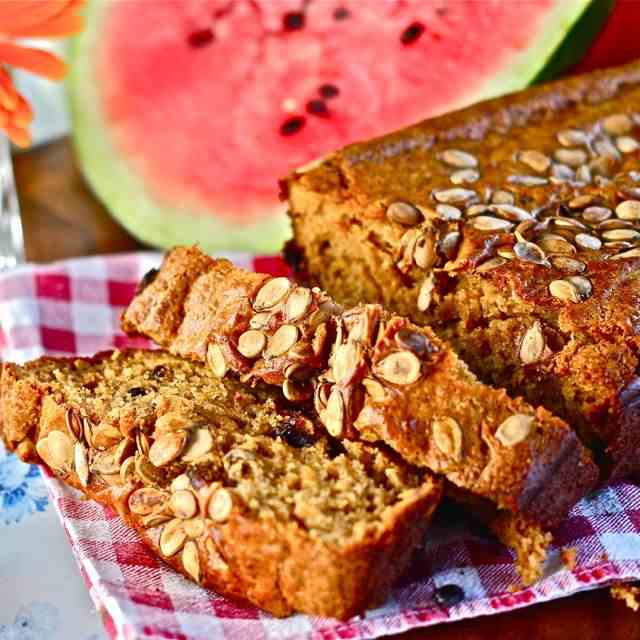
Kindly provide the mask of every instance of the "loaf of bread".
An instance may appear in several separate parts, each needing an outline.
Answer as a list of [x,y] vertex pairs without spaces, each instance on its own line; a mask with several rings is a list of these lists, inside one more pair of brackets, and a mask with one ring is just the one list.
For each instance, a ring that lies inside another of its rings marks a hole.
[[541,405],[568,421],[592,450],[606,477],[615,478],[640,470],[640,386],[638,353],[640,336],[640,61],[629,65],[548,84],[442,116],[368,142],[352,145],[290,175],[282,184],[284,197],[288,197],[295,239],[285,252],[301,280],[324,287],[341,304],[378,303],[421,324],[428,324],[451,345],[482,380]]
[[58,477],[101,503],[113,507],[161,558],[192,580],[226,595],[247,600],[280,617],[296,611],[345,619],[383,601],[391,585],[406,568],[415,548],[422,543],[430,516],[440,500],[441,483],[427,472],[416,470],[375,445],[329,439],[315,419],[282,404],[273,389],[252,389],[234,380],[215,377],[208,367],[155,350],[100,353],[92,359],[41,359],[23,366],[4,364],[1,381],[2,438],[24,461],[44,463]]
[[[123,315],[123,328],[129,333],[146,335],[176,355],[208,363],[215,374],[222,377],[228,372],[244,381],[281,387],[283,401],[315,411],[331,436],[386,443],[411,463],[442,475],[457,489],[470,495],[469,504],[491,504],[495,510],[508,512],[513,518],[500,518],[500,533],[518,552],[524,579],[529,582],[539,575],[540,560],[549,541],[543,530],[558,523],[577,500],[596,485],[597,469],[569,426],[546,411],[480,383],[464,364],[428,327],[418,327],[403,317],[391,315],[375,304],[343,310],[320,290],[297,287],[287,279],[252,273],[234,267],[228,261],[209,258],[195,248],[181,247],[170,251],[158,273],[147,280]],[[532,564],[532,547],[540,551]]]

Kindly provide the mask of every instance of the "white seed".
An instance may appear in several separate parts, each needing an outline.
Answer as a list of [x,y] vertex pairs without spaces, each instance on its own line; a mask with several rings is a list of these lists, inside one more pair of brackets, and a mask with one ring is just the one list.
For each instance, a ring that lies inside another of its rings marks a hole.
[[172,492],[176,492],[178,491],[187,489],[191,487],[191,482],[188,476],[183,473],[175,478],[172,482],[170,486]]
[[621,219],[635,221],[640,220],[640,201],[636,200],[625,200],[616,206],[616,215]]
[[523,208],[507,204],[492,204],[487,209],[492,212],[505,219],[515,222],[519,222],[533,219],[532,214]]
[[541,186],[548,184],[548,179],[537,176],[523,175],[510,175],[508,178],[508,182],[515,185],[528,187]]
[[450,176],[450,180],[453,184],[457,185],[466,184],[471,184],[477,181],[481,177],[478,171],[474,169],[462,169],[452,173]]
[[549,290],[552,296],[560,300],[573,302],[578,304],[581,300],[577,289],[573,284],[566,280],[554,280],[549,285]]
[[267,358],[277,357],[286,353],[298,340],[299,330],[295,325],[285,324],[278,328],[274,334],[269,339],[267,347],[264,352],[264,356]]
[[453,189],[438,190],[433,192],[433,195],[437,202],[445,204],[466,204],[478,197],[475,191],[461,188],[451,188]]
[[551,254],[571,255],[576,253],[576,248],[570,243],[564,237],[549,233],[541,237],[537,242],[541,249],[543,249],[546,253]]
[[617,138],[616,139],[616,146],[618,150],[622,153],[631,153],[638,150],[640,147],[640,143],[634,138],[630,136],[622,136]]
[[198,507],[196,499],[193,493],[188,490],[179,490],[172,494],[169,503],[169,507],[176,517],[186,520],[195,516],[197,512]]
[[289,295],[285,304],[285,318],[289,321],[294,321],[299,319],[307,313],[312,301],[312,294],[309,289],[302,287],[296,287]]
[[589,166],[585,164],[579,167],[576,172],[576,179],[586,185],[592,183],[592,175]]
[[47,437],[47,442],[50,459],[45,461],[52,467],[61,470],[66,471],[70,469],[73,463],[74,457],[74,446],[71,439],[67,434],[60,431],[51,431]]
[[485,215],[480,215],[473,218],[469,223],[474,228],[479,231],[483,232],[506,231],[513,227],[513,223],[506,220]]
[[369,397],[375,402],[383,402],[386,400],[387,396],[384,386],[378,381],[373,378],[367,377],[363,379],[363,385]]
[[170,557],[181,550],[186,540],[186,535],[181,520],[175,519],[167,523],[161,532],[159,544],[161,552],[165,557]]
[[627,250],[612,256],[608,259],[614,260],[625,259],[640,258],[640,248],[632,248],[634,249]]
[[80,483],[83,487],[87,487],[89,478],[89,467],[87,457],[87,451],[85,445],[79,441],[75,443],[74,452],[74,461],[75,469],[79,479]]
[[266,337],[260,330],[251,329],[241,334],[238,340],[238,350],[240,354],[249,359],[255,359],[261,354],[266,345],[267,341]]
[[613,114],[603,119],[602,124],[604,130],[611,135],[618,136],[627,134],[631,131],[633,124],[631,118],[626,114]]
[[594,202],[595,196],[588,194],[584,194],[575,197],[571,199],[568,203],[569,208],[576,210],[577,209],[582,209],[586,207]]
[[179,431],[166,433],[157,438],[149,450],[149,458],[152,464],[157,467],[161,467],[169,464],[179,457],[185,446],[189,435],[186,431]]
[[387,217],[393,222],[406,226],[414,226],[423,220],[423,216],[419,209],[410,203],[404,202],[394,202],[387,207]]
[[472,154],[456,149],[447,149],[438,156],[442,161],[451,166],[459,169],[474,168],[476,167],[478,163],[476,158]]
[[334,376],[335,382],[341,384],[346,385],[350,383],[355,376],[362,363],[363,365],[361,350],[357,342],[349,341],[339,346],[336,350],[333,356],[333,364],[332,368]]
[[540,360],[544,352],[546,344],[544,335],[539,321],[536,321],[532,326],[528,328],[523,337],[520,346],[519,355],[522,362],[526,364],[534,363]]
[[333,388],[330,394],[326,405],[326,409],[322,412],[321,417],[330,435],[336,437],[340,437],[343,435],[345,419],[345,411],[344,400],[341,391],[337,388]]
[[543,250],[537,245],[531,242],[523,241],[515,243],[514,250],[516,257],[522,261],[543,265],[547,264],[546,256]]
[[227,367],[223,353],[219,345],[215,344],[210,344],[207,351],[207,361],[214,375],[220,378],[224,377],[227,371]]
[[452,205],[442,204],[438,204],[436,207],[436,211],[439,217],[445,220],[458,220],[462,217],[462,213],[460,209]]
[[[418,267],[425,270],[429,269],[434,265],[437,260],[437,255],[434,240],[429,234],[421,234],[416,241],[413,256],[413,260]],[[448,205],[439,205],[443,207]]]
[[515,199],[512,193],[508,191],[502,190],[496,190],[493,194],[490,201],[494,204],[514,204]]
[[256,314],[250,319],[249,324],[250,328],[258,330],[266,328],[272,316],[270,312],[261,312]]
[[388,355],[375,365],[374,372],[376,376],[390,383],[400,385],[408,385],[414,383],[420,378],[421,372],[421,365],[419,360],[416,355],[411,352],[403,351],[399,351]]
[[507,259],[500,257],[495,257],[486,261],[477,267],[476,271],[480,273],[487,272],[499,267],[507,263],[508,261]]
[[213,438],[208,428],[202,427],[194,430],[186,447],[182,455],[182,460],[189,462],[195,461],[210,452],[213,447]]
[[564,164],[554,164],[551,171],[553,178],[562,182],[567,181],[571,181],[575,179],[575,174],[573,170],[568,166]]
[[587,161],[588,157],[586,152],[582,149],[570,148],[559,148],[554,153],[554,158],[560,163],[574,168],[578,167]]
[[431,304],[433,291],[435,287],[435,279],[433,271],[426,276],[421,285],[417,300],[417,307],[419,311],[423,312],[427,311]]
[[233,500],[230,490],[223,488],[219,488],[210,498],[208,504],[207,512],[209,516],[214,522],[221,523],[226,522],[231,514],[233,507]]
[[561,256],[554,256],[550,258],[553,267],[568,273],[583,273],[586,269],[586,264],[579,260],[560,255]]
[[534,423],[534,416],[523,414],[515,414],[506,419],[497,429],[495,435],[496,439],[504,446],[509,447],[515,446],[526,439],[532,431],[532,427]]
[[610,229],[602,233],[602,239],[609,241],[631,241],[635,240],[640,237],[640,233],[634,229]]
[[135,490],[129,497],[128,502],[129,510],[136,515],[148,515],[155,511],[160,510],[164,505],[166,501],[166,495],[161,491],[157,489],[148,487]]
[[588,142],[588,136],[584,131],[577,129],[568,129],[557,132],[557,138],[561,145],[566,147],[579,146],[585,146]]
[[598,156],[611,159],[619,159],[619,153],[616,147],[608,137],[604,137],[598,139],[593,142],[593,147]]
[[181,557],[182,564],[184,569],[191,578],[196,582],[200,582],[200,564],[197,543],[190,539],[184,546]]
[[272,308],[284,299],[292,286],[290,281],[285,277],[278,277],[268,280],[260,289],[255,297],[253,304],[253,308],[257,311],[264,311]]
[[575,241],[577,245],[586,250],[598,250],[602,247],[602,243],[600,239],[592,235],[584,233],[578,233],[575,237]]
[[611,210],[605,207],[596,206],[592,206],[585,209],[582,213],[582,218],[587,222],[591,224],[601,222],[610,218],[612,214]]
[[460,460],[462,456],[463,435],[460,426],[456,420],[450,417],[443,417],[434,421],[432,427],[432,431],[434,443],[439,450],[446,455],[452,457],[456,460]]

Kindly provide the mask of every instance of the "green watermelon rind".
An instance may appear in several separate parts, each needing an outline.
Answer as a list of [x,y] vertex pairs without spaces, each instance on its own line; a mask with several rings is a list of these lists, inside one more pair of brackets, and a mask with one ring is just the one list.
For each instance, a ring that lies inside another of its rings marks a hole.
[[[105,203],[112,214],[129,232],[144,243],[167,248],[179,242],[183,244],[198,243],[203,249],[212,252],[239,248],[259,255],[277,252],[290,236],[290,226],[283,204],[264,209],[258,222],[238,224],[232,214],[213,216],[210,211],[196,209],[186,203],[181,207],[161,205],[149,190],[143,178],[127,162],[114,146],[105,125],[106,119],[102,113],[98,84],[92,64],[95,59],[94,50],[100,40],[103,11],[110,5],[109,0],[93,0],[86,5],[86,28],[72,43],[70,76],[67,84],[76,151],[82,171],[95,194]],[[556,0],[554,8],[545,17],[533,46],[515,56],[504,69],[469,96],[464,96],[464,105],[524,88],[541,74],[567,35],[577,25],[592,3],[588,0]],[[607,3],[611,0],[592,0],[596,3]],[[278,187],[274,183],[274,196]]]
[[70,53],[71,66],[67,84],[75,150],[83,173],[93,191],[107,206],[112,215],[135,237],[146,244],[168,248],[179,242],[183,244],[198,244],[207,251],[217,251],[241,248],[256,255],[276,252],[291,235],[290,224],[285,213],[285,205],[279,205],[264,213],[265,218],[253,224],[240,226],[231,218],[213,217],[209,211],[195,211],[188,208],[162,207],[149,191],[143,179],[127,163],[114,146],[105,129],[105,119],[101,112],[101,102],[98,95],[99,90],[91,64],[95,58],[91,51],[100,40],[101,15],[110,0],[95,0],[86,4],[86,29],[72,41]]

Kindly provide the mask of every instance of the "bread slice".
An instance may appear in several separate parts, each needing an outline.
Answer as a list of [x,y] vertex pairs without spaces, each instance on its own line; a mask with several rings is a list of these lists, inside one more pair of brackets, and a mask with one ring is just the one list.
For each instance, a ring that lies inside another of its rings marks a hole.
[[[549,413],[480,383],[464,364],[429,328],[416,326],[404,318],[388,314],[378,305],[359,306],[345,312],[320,290],[297,287],[287,279],[252,273],[234,267],[228,261],[209,258],[196,249],[181,247],[171,251],[153,280],[148,279],[123,315],[124,331],[145,335],[177,355],[208,363],[216,375],[235,374],[245,381],[281,386],[284,400],[302,407],[311,405],[331,436],[386,443],[411,463],[443,475],[453,485],[471,496],[472,503],[510,514],[508,526],[500,514],[500,532],[521,532],[502,536],[519,551],[521,567],[528,567],[532,536],[538,547],[547,546],[550,538],[541,531],[558,523],[577,500],[596,485],[597,469],[569,426]],[[523,569],[527,582],[539,575],[539,562],[534,573]]]
[[194,581],[227,595],[247,600],[280,617],[296,611],[345,619],[384,600],[390,586],[408,565],[413,551],[422,541],[430,517],[440,498],[442,484],[428,473],[415,470],[374,445],[328,439],[315,419],[283,405],[272,389],[252,389],[233,380],[217,378],[204,366],[157,351],[106,352],[89,359],[40,359],[23,366],[4,364],[1,381],[2,435],[8,447],[28,462],[44,462],[54,474],[94,499],[117,510],[122,517],[162,559]]
[[451,344],[484,382],[504,387],[568,420],[596,455],[606,478],[619,477],[640,470],[640,331],[637,310],[640,303],[640,61],[626,66],[561,80],[426,121],[378,139],[349,146],[306,169],[293,173],[283,183],[283,194],[288,196],[295,239],[286,252],[301,279],[322,286],[341,303],[376,302],[421,324],[428,323]]

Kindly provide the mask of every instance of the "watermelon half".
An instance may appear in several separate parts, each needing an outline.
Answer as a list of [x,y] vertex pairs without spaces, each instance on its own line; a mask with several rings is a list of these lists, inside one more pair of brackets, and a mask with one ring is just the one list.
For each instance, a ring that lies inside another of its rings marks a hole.
[[[90,0],[87,7],[87,27],[75,42],[69,86],[76,146],[82,169],[96,193],[128,230],[145,242],[161,246],[197,242],[206,250],[241,249],[264,253],[278,250],[290,232],[277,192],[277,179],[288,171],[349,142],[381,134],[417,120],[526,86],[548,67],[560,45],[570,37],[569,50],[579,57],[606,17],[612,3],[607,0],[529,0],[513,2],[498,0],[297,0]],[[562,65],[577,61],[567,60],[565,44]]]

